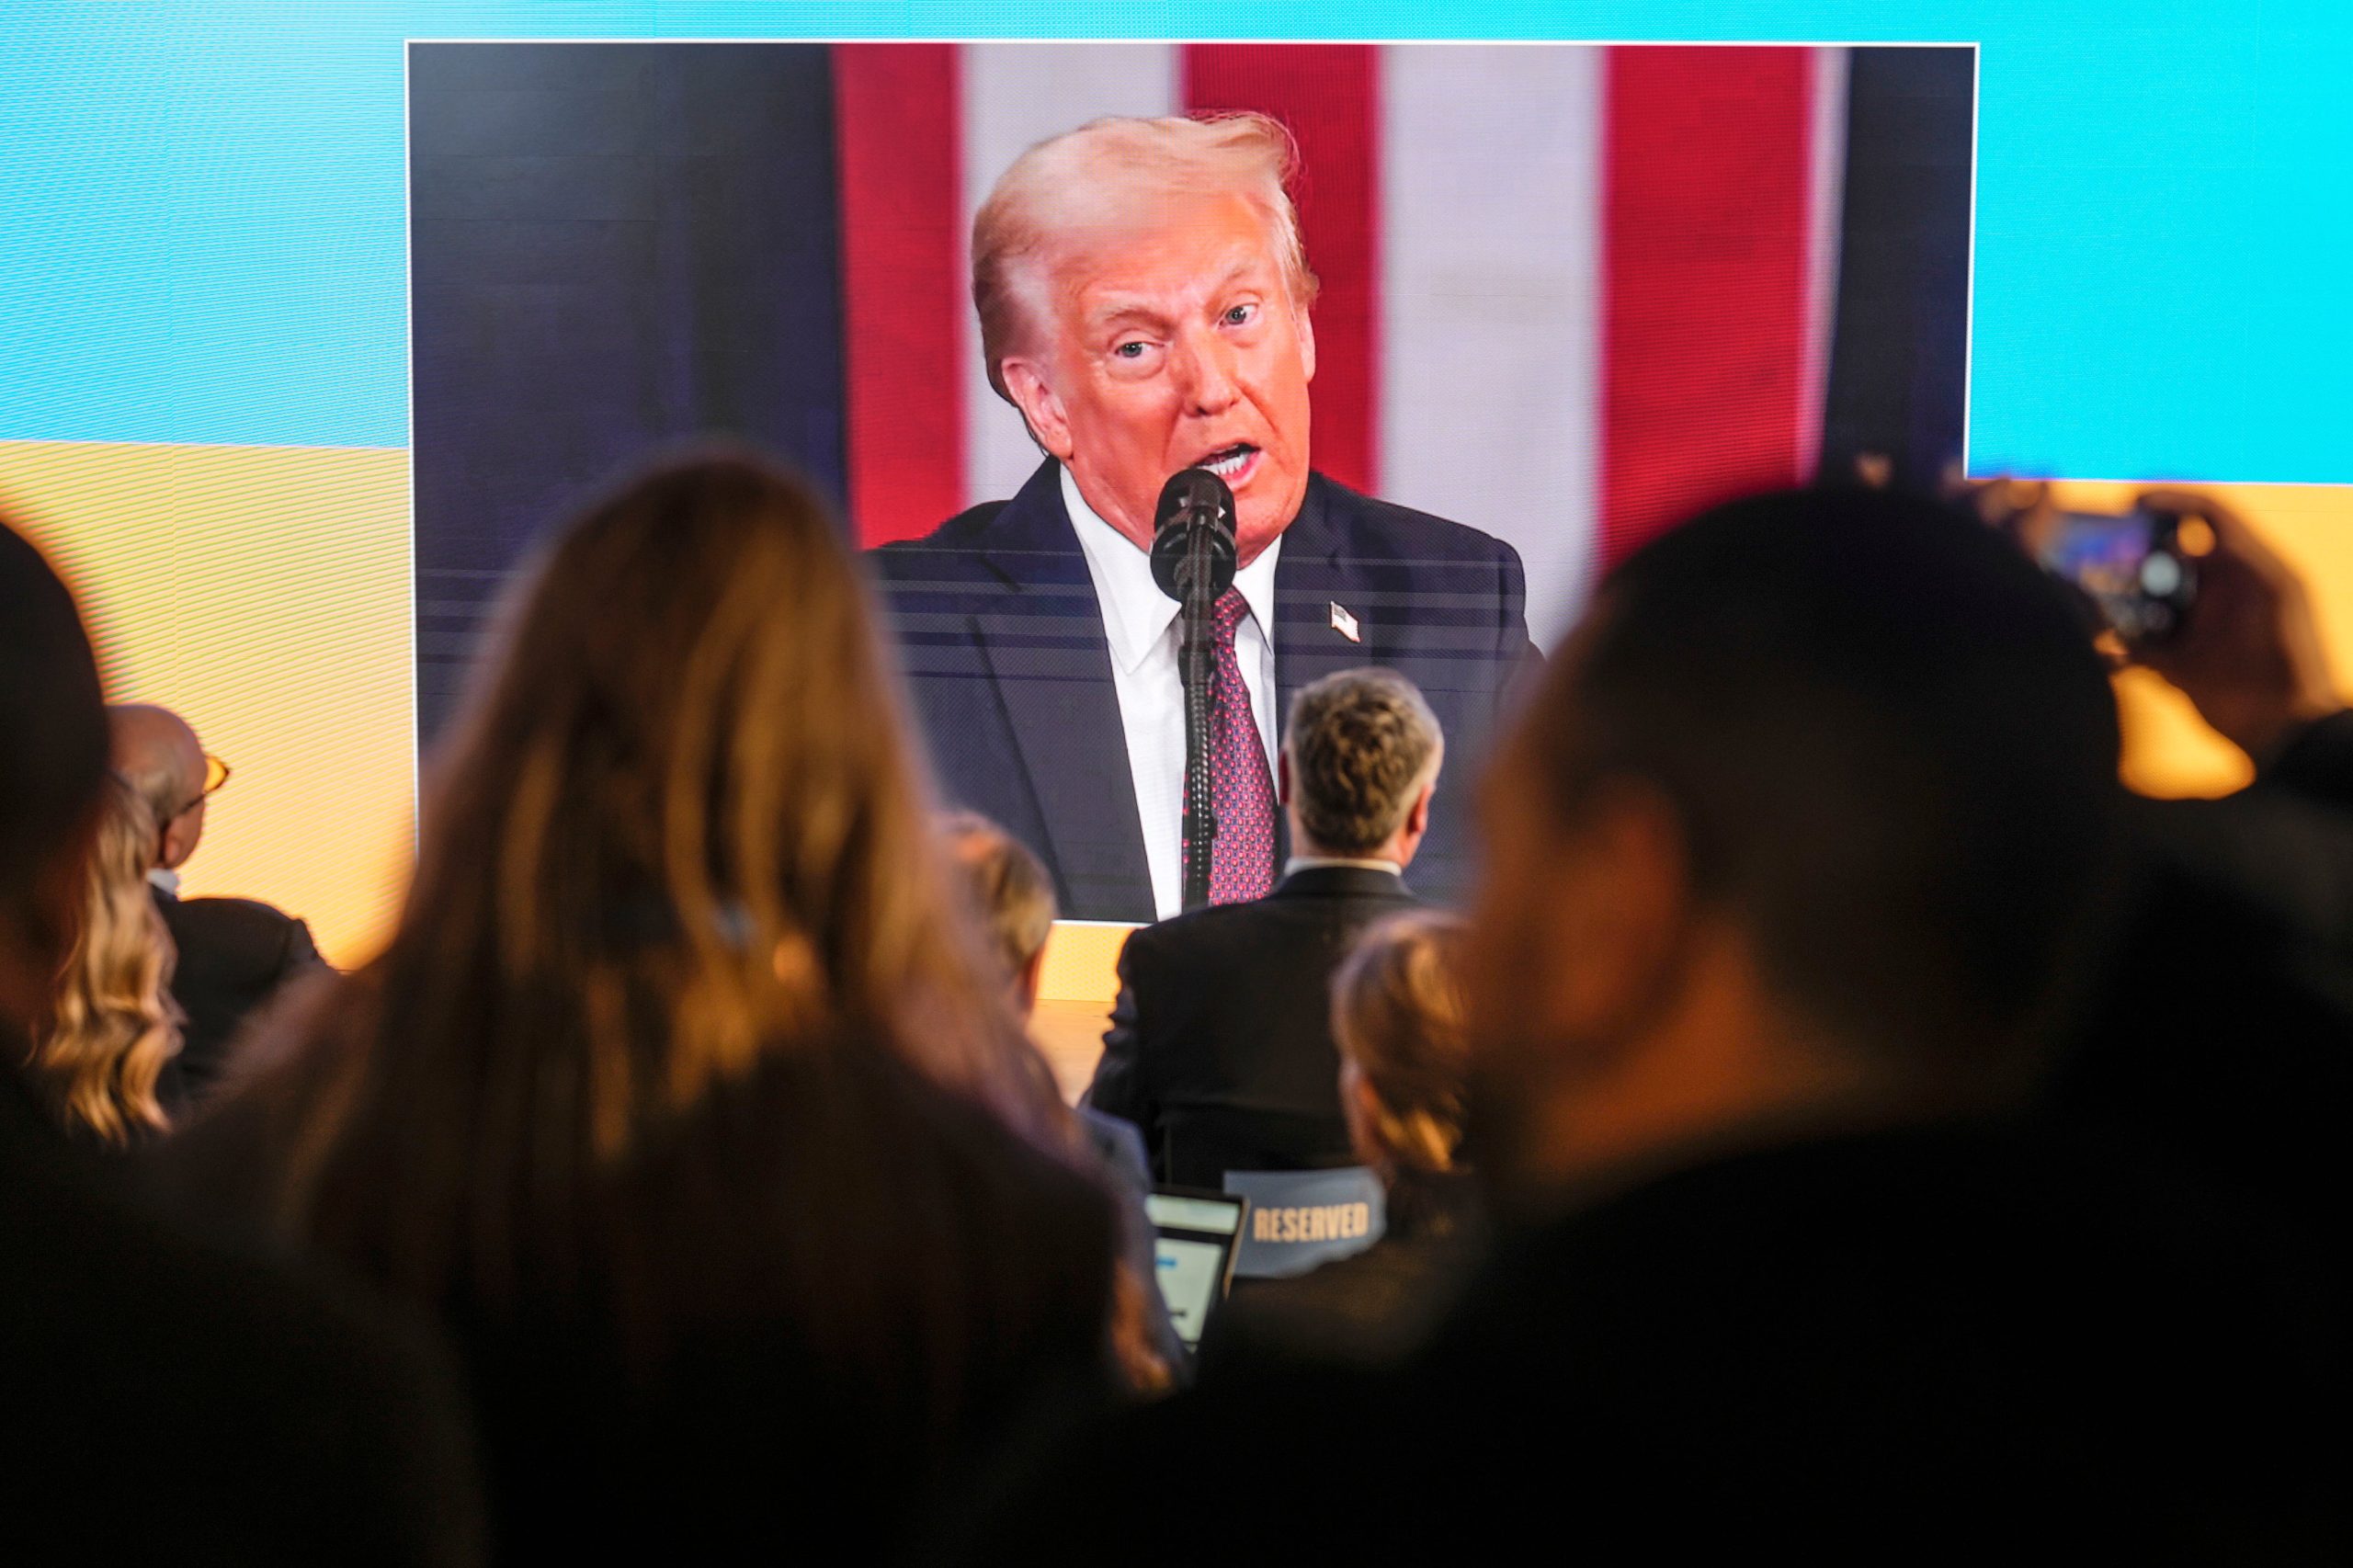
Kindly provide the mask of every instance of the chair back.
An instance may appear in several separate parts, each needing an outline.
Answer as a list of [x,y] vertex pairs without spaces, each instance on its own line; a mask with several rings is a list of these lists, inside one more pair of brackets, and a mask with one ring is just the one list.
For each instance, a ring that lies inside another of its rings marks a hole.
[[1375,1173],[1361,1165],[1307,1171],[1230,1171],[1223,1177],[1223,1191],[1249,1199],[1249,1210],[1232,1272],[1236,1278],[1279,1278],[1302,1274],[1324,1263],[1360,1252],[1381,1237],[1385,1229],[1385,1191]]
[[1220,1190],[1227,1171],[1303,1171],[1347,1166],[1355,1160],[1345,1122],[1336,1110],[1324,1114],[1235,1108],[1230,1106],[1173,1106],[1163,1109],[1159,1179],[1167,1185]]

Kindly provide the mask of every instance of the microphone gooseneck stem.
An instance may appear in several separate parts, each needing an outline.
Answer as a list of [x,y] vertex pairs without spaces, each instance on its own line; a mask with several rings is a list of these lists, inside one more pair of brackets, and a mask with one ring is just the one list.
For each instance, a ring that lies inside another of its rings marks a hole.
[[1213,840],[1217,833],[1209,742],[1215,676],[1214,604],[1207,591],[1211,579],[1207,561],[1206,529],[1198,529],[1188,544],[1189,567],[1181,601],[1182,634],[1180,673],[1185,702],[1186,763],[1183,822],[1183,909],[1193,910],[1209,904]]
[[[1154,513],[1154,531],[1150,551],[1154,584],[1179,605],[1181,626],[1179,669],[1184,708],[1186,768],[1181,824],[1181,908],[1190,910],[1206,906],[1211,900],[1213,846],[1219,827],[1215,813],[1212,738],[1219,664],[1217,606],[1233,581],[1237,565],[1233,494],[1211,470],[1196,467],[1172,475],[1163,487]],[[1248,699],[1228,691],[1228,701]]]

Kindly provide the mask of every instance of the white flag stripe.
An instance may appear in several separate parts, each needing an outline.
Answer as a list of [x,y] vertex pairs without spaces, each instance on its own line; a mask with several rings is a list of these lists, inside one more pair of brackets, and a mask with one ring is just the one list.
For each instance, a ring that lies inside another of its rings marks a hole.
[[1381,486],[1384,498],[1467,523],[1518,546],[1529,569],[1528,619],[1532,636],[1549,648],[1579,608],[1593,563],[1598,475],[1601,174],[1606,54],[1595,47],[1396,46],[1383,51]]
[[[1179,101],[1179,51],[1174,45],[1145,43],[977,43],[961,48],[961,234],[968,244],[972,216],[1003,171],[1029,145],[1106,115],[1161,116],[1175,112]],[[1011,497],[1035,469],[1040,460],[1017,413],[990,388],[980,355],[977,324],[969,311],[963,312],[957,353],[964,396],[964,504]],[[961,275],[969,276],[969,256],[961,262]]]
[[1809,136],[1809,179],[1808,292],[1804,343],[1806,358],[1802,372],[1798,431],[1799,473],[1812,475],[1819,460],[1835,329],[1843,225],[1844,179],[1847,152],[1849,51],[1842,46],[1814,49]]

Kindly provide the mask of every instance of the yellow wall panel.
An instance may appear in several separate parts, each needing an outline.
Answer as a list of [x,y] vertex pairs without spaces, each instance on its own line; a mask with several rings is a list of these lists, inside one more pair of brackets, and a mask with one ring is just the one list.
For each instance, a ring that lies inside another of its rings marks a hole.
[[327,957],[347,968],[369,955],[390,929],[413,858],[415,795],[409,469],[405,451],[0,442],[0,509],[30,533],[74,585],[99,653],[109,699],[155,701],[181,712],[235,774],[212,802],[203,844],[184,869],[184,892],[259,897],[307,919]]
[[1132,926],[1118,923],[1082,921],[1057,922],[1045,949],[1039,991],[1041,1000],[1097,1004],[1106,1009],[1117,998],[1117,961]]

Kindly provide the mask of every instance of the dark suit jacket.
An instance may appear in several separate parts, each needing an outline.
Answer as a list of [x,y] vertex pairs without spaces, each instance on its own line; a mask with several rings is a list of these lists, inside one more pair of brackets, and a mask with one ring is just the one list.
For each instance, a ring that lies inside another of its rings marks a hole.
[[2333,1562],[2343,1455],[2340,1327],[2311,1302],[2244,1266],[2228,1233],[2207,1231],[2163,1193],[2086,1165],[2056,1148],[1990,1130],[1921,1128],[1726,1154],[1636,1185],[1574,1215],[1512,1234],[1425,1352],[1398,1372],[1219,1379],[1083,1441],[994,1528],[973,1562],[1034,1562],[1145,1515],[1169,1465],[1211,1453],[1233,1483],[1228,1508],[1159,1513],[1125,1554],[1136,1563],[1518,1560],[1540,1538],[1564,1562]]
[[9,1562],[466,1564],[483,1561],[483,1518],[463,1404],[446,1365],[426,1344],[350,1301],[152,1215],[119,1187],[120,1169],[99,1169],[58,1137],[13,1071],[0,1071],[0,1482]]
[[[1155,912],[1107,637],[1080,542],[1063,504],[1056,463],[1046,462],[1010,502],[987,504],[953,518],[926,539],[873,551],[871,559],[897,629],[906,674],[943,788],[953,802],[989,815],[1046,859],[1066,916],[1148,922]],[[1272,630],[1281,710],[1299,687],[1340,668],[1381,665],[1397,669],[1421,687],[1446,734],[1449,766],[1413,875],[1416,891],[1441,901],[1459,894],[1471,873],[1465,792],[1517,675],[1534,659],[1524,621],[1524,571],[1513,548],[1465,526],[1380,502],[1313,474],[1299,515],[1286,531],[1276,573],[1277,624]],[[1332,626],[1336,603],[1358,619],[1361,642],[1350,642]]]
[[182,1049],[159,1085],[159,1095],[175,1116],[200,1101],[220,1077],[237,1031],[290,981],[324,967],[305,923],[261,902],[243,899],[210,897],[183,900],[158,888],[153,894],[178,951],[171,989],[185,1016]]
[[1338,1059],[1330,1027],[1328,991],[1331,976],[1358,934],[1373,920],[1415,903],[1398,877],[1378,870],[1327,866],[1288,876],[1266,899],[1191,912],[1130,935],[1120,960],[1120,990],[1087,1104],[1138,1125],[1161,1181],[1217,1190],[1229,1169],[1300,1169],[1353,1162],[1337,1091]]

